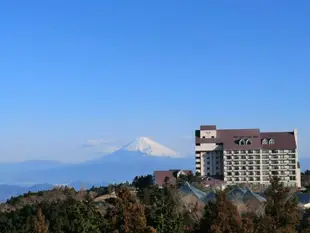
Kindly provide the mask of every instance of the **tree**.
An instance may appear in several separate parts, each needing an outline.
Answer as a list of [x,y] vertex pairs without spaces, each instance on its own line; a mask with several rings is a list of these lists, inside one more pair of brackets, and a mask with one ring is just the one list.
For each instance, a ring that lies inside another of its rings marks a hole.
[[299,228],[299,232],[302,233],[310,233],[310,209],[308,209],[304,211],[301,223]]
[[310,176],[310,170],[307,170],[303,173],[302,174]]
[[128,233],[147,233],[152,232],[152,227],[147,226],[147,222],[146,217],[144,213],[144,205],[140,204],[134,195],[126,188],[121,188],[118,193],[118,199],[116,199],[115,207],[107,211],[107,218],[111,224],[109,228],[109,232]]
[[[210,202],[206,205],[205,210],[205,214],[200,223],[196,232],[203,233],[239,233],[244,232],[243,227],[243,221],[236,208],[226,197],[226,193],[221,191],[216,194],[216,199],[214,202]],[[251,224],[246,224],[247,228]]]
[[47,222],[45,221],[45,217],[42,212],[42,209],[39,207],[38,206],[36,213],[36,215],[34,221],[34,232],[37,233],[47,233],[49,232],[48,227],[49,229]]
[[307,192],[310,192],[309,189],[310,191],[310,171],[308,170],[307,170],[303,173],[301,173],[301,185],[307,189]]
[[177,187],[179,187],[185,183],[186,182],[192,183],[197,181],[198,179],[198,177],[193,175],[194,174],[191,173],[187,174],[182,174],[178,177],[177,178],[176,184],[177,182]]
[[299,225],[301,218],[296,198],[291,195],[289,189],[284,186],[279,177],[274,176],[270,178],[270,187],[266,190],[267,202],[265,208],[265,212],[264,216],[259,217],[256,232],[263,233],[267,233],[271,232],[276,233],[295,233],[298,225]]
[[178,192],[174,185],[169,185],[167,181],[163,188],[156,188],[152,193],[150,197],[150,202],[152,205],[148,207],[147,220],[148,218],[148,224],[153,226],[156,229],[157,233],[184,233],[184,220],[180,200],[179,202]]
[[149,199],[151,187],[153,187],[153,176],[151,175],[148,175],[144,176],[136,176],[133,181],[132,184],[137,190],[138,192],[138,196],[141,201],[146,204],[147,203],[149,203]]
[[139,189],[144,189],[152,185],[153,183],[153,176],[149,174],[150,175],[142,176],[136,176],[133,181],[132,184],[135,187]]

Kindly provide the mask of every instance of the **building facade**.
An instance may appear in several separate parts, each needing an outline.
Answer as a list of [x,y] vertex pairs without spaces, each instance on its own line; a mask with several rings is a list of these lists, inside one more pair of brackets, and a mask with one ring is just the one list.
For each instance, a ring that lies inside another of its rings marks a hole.
[[298,151],[297,130],[290,132],[262,132],[258,129],[219,129],[214,125],[202,125],[199,130],[195,130],[196,142],[195,150],[196,152],[196,171],[202,175],[213,176],[222,176],[227,185],[246,183],[268,185],[270,176],[275,175],[281,178],[282,182],[287,186],[301,188],[301,182],[300,169],[298,157]]

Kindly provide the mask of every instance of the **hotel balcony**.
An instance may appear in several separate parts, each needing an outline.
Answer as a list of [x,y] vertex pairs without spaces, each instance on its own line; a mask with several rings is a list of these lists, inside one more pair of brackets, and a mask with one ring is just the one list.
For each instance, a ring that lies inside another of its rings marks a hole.
[[260,163],[261,162],[253,161],[248,161],[247,164],[250,165],[259,165]]
[[247,156],[247,159],[250,160],[259,160],[260,158],[260,156]]

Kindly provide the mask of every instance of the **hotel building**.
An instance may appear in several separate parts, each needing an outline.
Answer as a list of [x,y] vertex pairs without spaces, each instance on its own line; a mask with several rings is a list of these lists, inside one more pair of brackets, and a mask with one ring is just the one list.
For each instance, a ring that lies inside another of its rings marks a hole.
[[258,129],[217,129],[215,125],[202,125],[199,130],[195,130],[196,142],[195,150],[196,152],[196,171],[202,175],[211,176],[222,176],[227,185],[246,183],[265,185],[269,183],[269,177],[273,175],[280,177],[285,186],[301,188],[301,180],[299,163],[298,158],[298,150],[297,131],[287,132],[262,132]]

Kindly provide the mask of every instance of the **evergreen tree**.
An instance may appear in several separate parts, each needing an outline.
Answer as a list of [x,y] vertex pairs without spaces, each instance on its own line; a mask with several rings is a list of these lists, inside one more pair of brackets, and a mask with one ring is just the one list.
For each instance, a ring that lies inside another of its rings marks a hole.
[[302,220],[299,228],[299,232],[302,233],[310,233],[310,209],[308,209],[304,211]]
[[157,233],[184,233],[184,221],[183,216],[180,209],[180,204],[177,191],[174,186],[170,185],[166,184],[162,189],[157,188],[151,197],[152,207],[151,205],[151,210],[148,214],[148,218],[149,224],[153,226],[156,229]]
[[118,198],[115,204],[115,208],[109,210],[107,216],[106,216],[111,224],[109,228],[109,232],[128,233],[145,233],[152,232],[152,227],[147,226],[147,222],[144,211],[144,206],[140,203],[138,201],[134,195],[126,188],[121,188],[118,194]]
[[[218,192],[216,198],[215,202],[209,202],[206,206],[205,210],[205,214],[196,232],[201,233],[239,233],[244,232],[242,227],[243,223],[242,219],[238,212],[236,207],[226,198],[226,192]],[[249,227],[249,225],[246,226]]]
[[132,185],[138,189],[143,189],[147,188],[153,184],[153,176],[149,174],[150,175],[142,176],[136,176],[133,181],[132,184]]
[[276,177],[270,177],[270,187],[266,190],[267,202],[265,208],[265,215],[260,217],[259,216],[256,232],[263,233],[271,233],[269,232],[278,233],[295,233],[301,219],[297,201],[290,193],[289,189],[285,187],[281,182],[280,178]]

